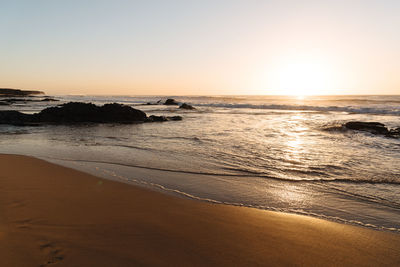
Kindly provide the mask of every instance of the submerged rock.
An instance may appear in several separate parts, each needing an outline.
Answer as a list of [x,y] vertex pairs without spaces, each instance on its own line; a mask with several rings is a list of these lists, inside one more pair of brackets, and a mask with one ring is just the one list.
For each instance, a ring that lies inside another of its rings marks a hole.
[[344,124],[344,128],[353,130],[364,131],[374,134],[379,135],[384,135],[388,137],[400,138],[400,127],[392,129],[388,129],[384,124],[377,122],[368,122],[354,121],[352,122],[348,122]]
[[182,109],[186,109],[191,110],[195,109],[193,106],[186,103],[182,103],[184,104],[181,104],[179,108]]
[[175,121],[181,121],[182,119],[182,117],[180,116],[172,116],[170,117],[166,117],[170,120]]
[[387,134],[390,132],[389,131],[385,126],[384,124],[377,122],[366,122],[355,121],[351,122],[347,122],[344,126],[348,129],[363,131],[366,131],[375,134]]
[[389,131],[389,135],[393,136],[394,137],[400,138],[400,127],[394,129],[392,129]]

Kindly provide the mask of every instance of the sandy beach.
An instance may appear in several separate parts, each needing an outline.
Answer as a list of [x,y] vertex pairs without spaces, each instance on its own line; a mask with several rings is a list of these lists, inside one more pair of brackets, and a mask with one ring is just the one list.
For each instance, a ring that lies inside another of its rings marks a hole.
[[154,265],[218,266],[287,265],[395,266],[400,264],[400,235],[341,224],[308,217],[260,210],[249,208],[212,204],[171,196],[138,187],[103,179],[27,156],[0,155],[1,174],[0,179],[0,266],[131,266]]

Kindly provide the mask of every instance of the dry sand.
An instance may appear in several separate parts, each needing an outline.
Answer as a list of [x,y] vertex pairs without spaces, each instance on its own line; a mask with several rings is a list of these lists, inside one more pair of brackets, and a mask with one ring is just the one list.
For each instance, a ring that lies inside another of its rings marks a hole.
[[345,225],[308,217],[246,208],[212,204],[175,197],[125,184],[106,180],[30,157],[9,155],[0,155],[0,266],[130,266],[153,265],[218,265],[223,266],[238,265],[242,266],[263,265],[332,265],[341,266],[345,265],[400,266],[400,235]]

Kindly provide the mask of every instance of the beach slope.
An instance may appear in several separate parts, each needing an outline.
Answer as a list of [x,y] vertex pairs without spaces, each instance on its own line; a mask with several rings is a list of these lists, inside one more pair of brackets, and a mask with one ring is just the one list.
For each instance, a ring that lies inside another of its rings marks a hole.
[[0,155],[0,266],[118,266],[171,265],[202,266],[219,265],[252,266],[257,265],[382,266],[400,266],[400,235],[330,222],[309,217],[246,208],[212,204],[171,196],[134,186],[102,179],[97,177],[30,157],[11,155]]

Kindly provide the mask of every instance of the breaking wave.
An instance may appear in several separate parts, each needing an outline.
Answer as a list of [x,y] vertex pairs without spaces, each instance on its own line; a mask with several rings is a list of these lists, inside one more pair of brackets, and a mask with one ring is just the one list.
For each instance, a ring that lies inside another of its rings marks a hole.
[[373,114],[396,115],[400,115],[400,107],[391,106],[383,107],[365,107],[343,106],[324,106],[302,105],[293,105],[271,104],[242,104],[234,103],[236,104],[228,103],[204,103],[200,104],[193,104],[197,106],[208,107],[230,108],[235,109],[241,108],[242,109],[260,109],[275,110],[306,111],[329,112],[341,112],[363,114]]

